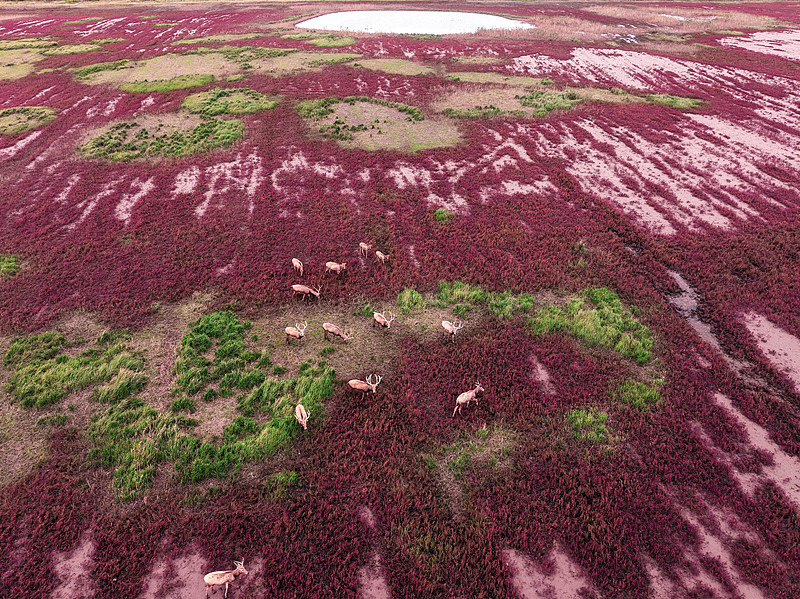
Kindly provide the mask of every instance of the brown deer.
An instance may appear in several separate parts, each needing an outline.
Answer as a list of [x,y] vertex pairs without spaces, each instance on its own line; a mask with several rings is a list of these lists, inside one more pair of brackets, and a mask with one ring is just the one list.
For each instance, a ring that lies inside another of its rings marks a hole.
[[243,560],[238,562],[234,560],[235,569],[226,571],[217,571],[209,573],[204,576],[204,580],[206,587],[206,599],[209,597],[209,589],[214,586],[225,584],[225,588],[224,597],[227,598],[228,586],[235,581],[235,577],[240,574],[248,575],[248,573],[243,564]]
[[298,340],[298,345],[300,345],[300,341],[304,336],[304,332],[307,327],[307,322],[304,321],[302,328],[298,323],[293,327],[285,327],[286,339],[287,345],[290,341],[290,338],[294,338]]
[[353,338],[353,332],[346,332],[336,325],[331,323],[326,322],[321,325],[324,331],[324,338],[328,341],[328,335],[338,336],[346,342]]
[[295,417],[304,430],[307,430],[307,422],[310,417],[310,415],[302,404],[298,404],[295,409]]
[[365,256],[366,256],[370,249],[371,250],[373,246],[370,244],[365,243],[360,241],[359,246],[359,251],[360,255]]
[[292,258],[291,262],[294,268],[299,274],[301,277],[303,274],[304,267],[303,264],[300,260],[296,258]]
[[[376,323],[383,328],[389,329],[391,324],[395,318],[392,312],[378,313],[380,312],[373,312],[373,328]],[[386,319],[386,314],[388,314],[390,318]]]
[[446,320],[441,322],[443,328],[444,334],[450,335],[454,343],[455,338],[458,333],[464,326],[461,321],[455,321],[451,322]]
[[303,297],[303,302],[309,294],[313,295],[318,298],[321,290],[321,286],[315,289],[305,285],[299,284],[295,284],[290,287],[293,291],[293,297],[300,293]]
[[452,416],[455,418],[456,412],[461,413],[462,406],[467,405],[473,400],[477,404],[478,395],[483,395],[484,389],[479,382],[476,382],[476,386],[473,390],[462,393],[455,399],[457,403]]
[[383,377],[373,374],[367,377],[366,381],[354,379],[348,381],[348,385],[354,390],[362,392],[362,399],[369,390],[375,395],[377,386],[381,381]]
[[376,251],[375,254],[378,259],[384,264],[388,261],[389,257],[389,256],[380,251]]
[[325,272],[334,272],[339,275],[342,271],[346,270],[346,263],[338,263],[330,261],[326,263],[325,268]]

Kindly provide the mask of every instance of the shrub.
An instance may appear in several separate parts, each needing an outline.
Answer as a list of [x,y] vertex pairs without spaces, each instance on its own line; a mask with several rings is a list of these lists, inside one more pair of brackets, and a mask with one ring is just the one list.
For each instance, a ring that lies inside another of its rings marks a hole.
[[190,112],[202,114],[208,116],[216,116],[222,114],[251,114],[263,110],[273,109],[278,103],[276,99],[265,96],[253,90],[242,88],[238,89],[218,89],[188,96],[184,101],[182,107]]
[[433,216],[436,221],[441,224],[448,224],[455,215],[455,213],[449,211],[443,208],[439,208],[434,211]]
[[630,406],[640,410],[645,410],[652,405],[658,405],[661,401],[661,399],[658,387],[663,384],[663,380],[656,380],[652,386],[632,380],[625,380],[618,384],[613,394],[615,398]]
[[420,293],[415,290],[410,288],[405,288],[398,296],[397,303],[403,313],[407,314],[413,311],[421,310],[424,306],[424,301]]
[[572,429],[572,434],[574,439],[599,443],[607,443],[609,436],[609,432],[605,424],[608,418],[607,413],[593,408],[586,409],[582,408],[570,411],[567,417],[568,423]]

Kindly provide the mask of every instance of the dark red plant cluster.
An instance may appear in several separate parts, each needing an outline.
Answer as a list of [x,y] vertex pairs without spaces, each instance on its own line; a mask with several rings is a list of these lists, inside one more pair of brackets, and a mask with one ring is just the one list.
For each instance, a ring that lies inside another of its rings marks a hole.
[[[172,161],[112,163],[81,158],[76,149],[88,131],[118,120],[177,112],[190,90],[143,94],[81,83],[63,68],[124,59],[139,60],[191,49],[169,43],[185,38],[252,31],[254,26],[304,12],[279,7],[237,12],[181,10],[157,15],[108,9],[0,21],[2,39],[56,36],[66,44],[121,37],[101,52],[44,58],[33,75],[0,83],[0,107],[46,105],[58,111],[54,123],[0,140],[0,253],[22,256],[20,273],[0,281],[0,327],[10,334],[42,329],[72,310],[92,311],[114,326],[140,327],[164,303],[184,300],[197,290],[214,290],[249,314],[291,301],[292,257],[305,263],[304,283],[323,286],[321,303],[394,299],[406,287],[435,292],[438,280],[461,280],[491,291],[529,292],[546,302],[588,287],[607,286],[634,307],[656,340],[653,360],[642,369],[607,350],[589,350],[566,333],[534,338],[522,317],[506,322],[487,318],[453,343],[403,339],[404,352],[375,396],[365,400],[336,391],[324,424],[295,443],[285,460],[303,481],[282,500],[268,496],[261,481],[244,478],[192,502],[184,491],[154,491],[147,501],[106,509],[107,475],[84,469],[85,441],[70,431],[53,434],[48,459],[26,478],[0,491],[0,597],[47,596],[58,583],[49,555],[73,549],[88,529],[95,545],[93,578],[98,598],[138,596],[157,557],[178,557],[195,547],[214,568],[244,556],[264,559],[261,597],[343,597],[357,594],[362,569],[378,552],[393,597],[516,597],[502,552],[515,548],[544,566],[558,544],[603,597],[646,597],[651,592],[646,559],[676,585],[703,571],[735,588],[727,558],[703,553],[705,530],[722,539],[738,577],[772,599],[800,596],[800,509],[774,481],[743,489],[741,473],[759,474],[774,458],[756,447],[736,419],[708,398],[720,392],[792,457],[800,454],[799,393],[792,379],[759,350],[741,315],[753,311],[800,338],[800,265],[797,82],[800,62],[728,47],[692,58],[657,53],[658,67],[635,69],[633,49],[506,39],[360,37],[353,46],[326,50],[443,64],[446,71],[479,70],[553,78],[556,86],[587,85],[700,98],[705,104],[685,111],[650,102],[616,105],[591,102],[537,121],[507,118],[458,122],[463,144],[410,154],[349,149],[313,138],[294,106],[299,100],[362,94],[421,107],[427,119],[418,126],[437,127],[432,102],[459,85],[436,75],[402,76],[341,64],[280,77],[252,71],[244,81],[218,83],[282,97],[276,109],[243,117],[246,137],[231,148]],[[460,481],[462,514],[457,518],[444,484],[419,456],[475,439],[483,424],[514,432],[509,467],[467,467]],[[583,406],[607,409],[614,441],[601,448],[572,439],[565,424],[566,412]],[[622,380],[664,377],[660,407],[642,411],[612,402],[613,385]],[[667,271],[678,271],[699,295],[698,317],[710,326],[725,356],[700,338],[669,300],[681,292]],[[229,44],[320,50],[301,41],[271,35]],[[455,397],[480,380],[486,396],[454,420]],[[745,4],[736,9],[797,20],[788,4]],[[512,62],[466,66],[451,59],[467,55],[498,56]],[[386,264],[357,255],[362,240],[391,257]],[[337,277],[322,272],[326,261],[348,262],[347,273]],[[549,372],[553,394],[534,375],[534,358]],[[548,9],[515,4],[508,8],[523,17]],[[374,530],[358,519],[365,505],[375,514]],[[715,596],[701,585],[685,591],[687,597]],[[455,213],[447,223],[433,217],[439,206]],[[697,515],[703,530],[687,521],[686,512]],[[66,24],[98,14],[104,20]],[[735,519],[746,533],[728,530]]]

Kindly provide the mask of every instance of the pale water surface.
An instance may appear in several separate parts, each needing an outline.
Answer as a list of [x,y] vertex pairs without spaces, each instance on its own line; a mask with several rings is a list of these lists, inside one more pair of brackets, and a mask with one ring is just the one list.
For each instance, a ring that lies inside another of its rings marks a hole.
[[474,33],[481,29],[533,29],[532,25],[524,22],[492,15],[463,12],[429,11],[402,11],[377,10],[373,11],[349,11],[326,14],[297,24],[297,28],[360,32],[369,33],[422,34],[440,35],[445,34]]

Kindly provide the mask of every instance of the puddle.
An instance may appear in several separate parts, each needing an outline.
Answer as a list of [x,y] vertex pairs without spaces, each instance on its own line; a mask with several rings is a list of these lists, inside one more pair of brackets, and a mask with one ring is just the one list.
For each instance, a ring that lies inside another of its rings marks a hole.
[[463,12],[429,11],[377,10],[373,11],[349,11],[326,14],[297,24],[297,28],[370,33],[421,34],[443,35],[447,34],[474,33],[482,29],[499,29],[503,30],[518,29],[533,29],[533,26],[525,22],[492,15]]
[[[590,584],[577,564],[556,544],[548,557],[548,562],[552,562],[552,568],[547,568],[537,565],[526,555],[513,549],[507,549],[503,551],[503,557],[512,574],[512,583],[519,596],[523,599],[582,599],[589,597],[596,596]],[[552,570],[549,575],[546,570]]]

